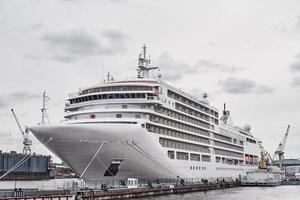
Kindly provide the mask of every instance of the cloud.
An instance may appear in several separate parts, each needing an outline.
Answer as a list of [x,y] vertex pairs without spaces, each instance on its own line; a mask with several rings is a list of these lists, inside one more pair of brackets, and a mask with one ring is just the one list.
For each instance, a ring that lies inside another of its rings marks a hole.
[[293,78],[292,81],[291,86],[294,87],[300,87],[300,76],[297,76]]
[[300,29],[300,16],[299,16],[297,17],[296,18],[296,22],[292,24],[294,25],[286,24],[282,24],[284,23],[279,24],[275,24],[271,26],[271,30],[275,32],[290,34],[295,35],[293,34],[298,34]]
[[243,68],[227,65],[210,60],[205,59],[201,59],[193,65],[188,63],[184,62],[172,57],[169,53],[166,52],[154,59],[154,66],[158,66],[163,72],[163,77],[168,80],[177,80],[182,78],[184,74],[191,74],[201,72],[216,72],[229,73],[233,73],[240,70],[243,70]]
[[247,93],[252,92],[252,90],[256,87],[256,83],[252,80],[248,79],[237,79],[233,77],[230,77],[224,80],[220,80],[219,83],[222,87],[222,89],[226,92],[236,94]]
[[261,86],[257,86],[254,92],[259,94],[263,94],[270,93],[274,92],[274,89],[272,87],[265,85],[259,85]]
[[123,33],[119,31],[115,30],[106,30],[101,32],[99,39],[95,36],[88,32],[84,30],[68,30],[70,31],[58,32],[53,32],[45,34],[42,39],[48,46],[47,52],[51,54],[51,58],[58,61],[65,62],[74,62],[78,60],[83,57],[98,55],[112,55],[126,52],[127,48],[126,44],[127,36]]
[[276,25],[271,26],[271,30],[275,32],[284,33],[289,33],[290,32],[289,27],[285,26],[287,25],[280,24],[276,24]]
[[210,47],[214,47],[217,45],[215,43],[210,41],[211,42],[207,42],[203,43],[203,46]]
[[201,59],[203,60],[199,60],[195,66],[198,69],[202,72],[215,72],[219,71],[220,72],[224,72],[233,73],[240,70],[243,70],[243,68],[239,67],[232,66],[221,64],[223,63],[214,62],[216,61]]
[[299,53],[296,57],[296,61],[293,63],[289,65],[291,66],[289,66],[291,71],[294,72],[300,72],[300,55]]
[[6,107],[6,103],[8,102],[3,101],[3,100],[0,96],[0,109]]
[[8,107],[13,105],[22,103],[41,98],[41,95],[39,94],[30,93],[25,91],[20,91],[9,94],[1,96],[0,99],[0,109],[3,109],[8,108]]
[[265,85],[258,85],[254,80],[248,79],[238,79],[234,77],[228,77],[227,79],[219,81],[219,86],[220,84],[222,90],[225,92],[233,94],[244,94],[251,93],[262,94],[271,93],[274,91],[273,88],[270,87]]
[[296,25],[296,29],[300,30],[300,16],[298,16]]
[[158,66],[162,70],[164,79],[171,80],[177,80],[183,77],[183,74],[192,73],[197,72],[197,70],[192,66],[187,63],[181,61],[172,57],[169,53],[165,52],[154,60],[154,66]]
[[43,28],[44,26],[45,25],[41,22],[37,22],[39,23],[35,23],[31,25],[30,25],[28,29],[30,30],[37,31]]

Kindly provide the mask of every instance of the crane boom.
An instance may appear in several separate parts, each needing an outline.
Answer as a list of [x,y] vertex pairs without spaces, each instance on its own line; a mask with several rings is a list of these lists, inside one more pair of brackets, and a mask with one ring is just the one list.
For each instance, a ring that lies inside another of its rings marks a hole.
[[278,151],[283,152],[285,149],[285,147],[289,131],[290,127],[290,125],[288,125],[286,132],[282,140],[279,144],[276,151],[277,151],[280,152]]
[[22,128],[20,124],[18,119],[17,118],[15,113],[13,109],[11,109],[11,111],[17,124],[19,129],[23,136],[25,136],[25,133]]
[[258,145],[261,151],[261,154],[262,152],[264,156],[267,160],[267,164],[270,164],[270,162],[273,162],[273,159],[269,152],[264,148],[261,142],[262,141],[258,142]]
[[273,159],[283,160],[284,158],[284,152],[286,144],[286,142],[288,137],[290,126],[289,124],[286,131],[286,132],[283,138],[279,144],[274,154]]
[[23,136],[23,153],[25,154],[29,154],[31,153],[31,149],[32,141],[29,139],[28,130],[26,127],[25,132],[23,130],[18,119],[17,118],[17,117],[13,109],[11,109],[11,111],[17,124],[20,131]]

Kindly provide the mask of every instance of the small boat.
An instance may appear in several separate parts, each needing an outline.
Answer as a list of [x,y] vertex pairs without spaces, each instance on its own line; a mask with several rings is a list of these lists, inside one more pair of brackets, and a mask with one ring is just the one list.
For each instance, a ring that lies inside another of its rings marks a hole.
[[282,184],[285,185],[300,185],[300,173],[295,173],[294,177],[287,179],[284,180]]
[[282,183],[285,177],[285,174],[283,170],[276,166],[267,166],[267,162],[263,153],[261,153],[261,160],[260,160],[258,169],[253,170],[247,172],[245,177],[241,180],[241,185],[244,186],[277,186],[282,185]]

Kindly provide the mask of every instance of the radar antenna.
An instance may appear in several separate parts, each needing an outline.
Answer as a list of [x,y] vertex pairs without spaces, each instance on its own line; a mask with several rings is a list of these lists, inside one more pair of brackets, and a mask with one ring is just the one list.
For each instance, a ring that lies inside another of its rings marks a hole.
[[106,76],[107,78],[106,83],[108,83],[114,81],[114,79],[112,75],[112,73],[111,75],[109,71]]
[[230,111],[226,109],[226,105],[224,102],[223,116],[222,114],[221,120],[226,124],[227,124],[230,114]]
[[149,72],[154,69],[158,69],[158,67],[150,67],[149,64],[151,63],[150,56],[147,56],[147,48],[145,44],[142,48],[143,50],[143,52],[139,55],[138,62],[138,70],[137,68],[138,74],[137,78],[149,78]]

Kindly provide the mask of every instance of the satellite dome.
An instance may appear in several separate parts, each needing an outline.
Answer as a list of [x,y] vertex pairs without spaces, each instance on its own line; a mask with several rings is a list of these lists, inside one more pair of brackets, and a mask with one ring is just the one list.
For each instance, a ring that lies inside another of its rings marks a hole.
[[251,128],[251,126],[247,124],[245,125],[244,125],[243,129],[245,130],[243,131],[250,132]]

